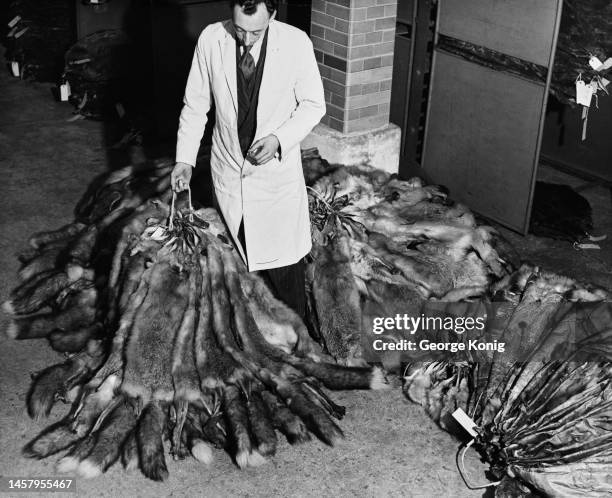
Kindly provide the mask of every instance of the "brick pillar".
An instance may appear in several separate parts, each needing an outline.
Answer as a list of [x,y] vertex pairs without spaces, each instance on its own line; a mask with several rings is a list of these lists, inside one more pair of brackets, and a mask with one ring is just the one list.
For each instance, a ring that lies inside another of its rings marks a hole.
[[[369,162],[375,166],[396,172],[399,161],[399,128],[389,124],[389,116],[397,0],[312,0],[311,36],[324,85],[327,108],[327,113],[305,145],[316,145],[322,153],[327,149],[329,162],[340,162],[346,164]],[[349,149],[342,153],[337,147]],[[321,136],[327,142],[321,144]],[[376,143],[377,151],[371,150]]]

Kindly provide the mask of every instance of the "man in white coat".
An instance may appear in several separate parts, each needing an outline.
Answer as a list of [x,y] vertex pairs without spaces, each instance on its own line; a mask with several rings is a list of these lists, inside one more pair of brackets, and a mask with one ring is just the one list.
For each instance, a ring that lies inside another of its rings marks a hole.
[[232,19],[207,26],[199,37],[186,87],[177,140],[176,164],[172,173],[172,186],[175,191],[183,191],[188,186],[207,119],[206,115],[214,100],[216,116],[211,155],[211,171],[216,201],[249,271],[263,270],[274,293],[303,317],[305,312],[304,275],[303,257],[311,250],[311,239],[308,202],[301,162],[300,143],[325,114],[324,91],[311,41],[301,30],[275,20],[277,0],[232,0]]

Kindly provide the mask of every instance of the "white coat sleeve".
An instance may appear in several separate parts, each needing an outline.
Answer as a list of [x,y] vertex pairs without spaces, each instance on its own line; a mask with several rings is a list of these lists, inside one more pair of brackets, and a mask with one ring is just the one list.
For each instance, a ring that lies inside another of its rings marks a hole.
[[299,44],[301,48],[300,54],[295,56],[299,66],[294,88],[294,92],[297,105],[290,118],[272,133],[279,139],[281,154],[284,154],[302,141],[319,122],[326,112],[323,84],[320,75],[311,40],[304,34],[303,42]]
[[198,152],[207,120],[207,114],[210,109],[212,100],[210,80],[203,45],[203,39],[205,35],[206,29],[200,37],[195,49],[191,67],[187,82],[183,101],[184,105],[180,115],[176,151],[176,162],[182,162],[195,166]]

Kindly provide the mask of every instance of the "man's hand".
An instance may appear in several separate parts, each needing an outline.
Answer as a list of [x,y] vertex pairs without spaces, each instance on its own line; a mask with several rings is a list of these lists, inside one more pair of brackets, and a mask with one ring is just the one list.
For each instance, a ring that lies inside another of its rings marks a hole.
[[255,142],[250,148],[247,155],[247,159],[254,165],[260,165],[265,163],[272,159],[278,151],[280,144],[278,138],[274,135],[271,134]]
[[178,193],[187,189],[189,185],[191,180],[193,167],[187,163],[177,162],[174,167],[171,174],[171,184],[172,190]]

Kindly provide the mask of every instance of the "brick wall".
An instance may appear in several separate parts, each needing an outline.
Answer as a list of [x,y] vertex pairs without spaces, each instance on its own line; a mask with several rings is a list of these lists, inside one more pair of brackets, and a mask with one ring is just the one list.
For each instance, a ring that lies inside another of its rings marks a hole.
[[311,36],[324,85],[328,113],[321,122],[334,129],[346,133],[365,131],[381,127],[389,123],[389,112],[397,0],[312,0]]

